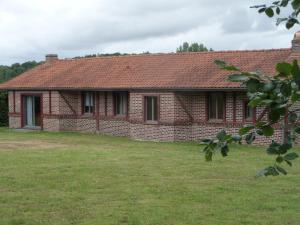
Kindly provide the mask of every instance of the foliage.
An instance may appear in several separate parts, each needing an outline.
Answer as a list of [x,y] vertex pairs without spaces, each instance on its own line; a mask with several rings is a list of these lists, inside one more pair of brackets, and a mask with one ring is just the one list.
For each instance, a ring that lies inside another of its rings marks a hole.
[[[272,4],[268,5],[264,4],[260,5],[252,6],[252,8],[257,8],[259,13],[264,13],[269,17],[273,17],[277,16],[277,25],[284,22],[286,26],[287,30],[288,29],[292,28],[295,24],[299,24],[299,20],[297,18],[300,12],[300,0],[282,0],[278,1],[274,1]],[[292,11],[289,16],[284,17],[280,17],[283,8],[285,8]]]
[[209,49],[202,44],[194,43],[190,44],[187,42],[185,42],[177,48],[176,52],[201,52],[214,51],[211,48]]
[[300,133],[300,127],[297,123],[299,117],[297,113],[300,109],[299,107],[300,95],[300,69],[296,60],[291,63],[281,63],[277,64],[276,69],[277,74],[274,76],[267,76],[259,72],[245,72],[234,66],[226,64],[224,61],[217,60],[215,63],[224,69],[235,73],[229,76],[229,80],[233,82],[240,82],[247,90],[247,95],[250,101],[249,106],[253,108],[258,107],[264,108],[263,112],[259,117],[255,124],[247,125],[243,127],[239,130],[239,135],[234,136],[225,132],[224,130],[218,133],[215,139],[207,139],[202,141],[206,145],[204,149],[206,161],[211,161],[214,153],[217,151],[221,152],[222,156],[227,156],[229,151],[229,144],[246,142],[251,145],[257,136],[272,137],[274,133],[274,126],[283,125],[284,133],[284,139],[282,143],[272,141],[266,151],[270,155],[275,156],[275,164],[264,169],[257,174],[260,176],[277,175],[282,174],[286,175],[288,173],[280,166],[284,163],[292,167],[292,161],[298,157],[297,153],[291,151],[295,141],[296,135]]
[[130,53],[122,53],[118,52],[112,53],[103,53],[91,54],[83,56],[77,56],[72,59],[88,58],[101,57],[121,56],[133,55],[146,54],[150,54],[150,52],[148,51],[145,52],[136,54],[134,53],[128,54]]
[[[274,126],[278,125],[283,127],[283,136],[282,144],[272,141],[266,151],[270,155],[275,156],[275,161],[274,165],[266,167],[257,174],[259,176],[276,176],[280,174],[287,174],[286,170],[280,166],[284,163],[292,167],[292,161],[299,157],[296,152],[291,152],[294,145],[296,137],[300,134],[300,125],[298,122],[299,115],[296,113],[300,111],[299,105],[300,103],[300,69],[296,60],[291,63],[283,62],[276,65],[276,76],[267,76],[259,72],[245,72],[241,70],[233,65],[228,65],[225,61],[217,60],[215,63],[223,69],[236,73],[229,76],[229,80],[233,82],[239,82],[246,88],[248,97],[250,101],[249,106],[253,108],[258,107],[264,107],[265,109],[255,124],[243,126],[239,131],[239,135],[235,136],[228,134],[224,131],[219,132],[216,138],[203,140],[203,143],[206,145],[204,149],[206,161],[211,161],[214,153],[219,150],[223,156],[227,156],[229,149],[228,144],[235,142],[242,144],[243,141],[251,145],[257,136],[273,137],[274,133]],[[289,29],[299,22],[297,18],[300,12],[300,0],[282,0],[278,1],[274,1],[271,5],[267,6],[266,4],[253,6],[251,8],[257,8],[259,13],[264,13],[269,17],[279,16],[282,12],[281,8],[286,8],[291,5],[292,13],[287,17],[277,17],[277,25],[283,22],[287,23],[285,28]]]
[[[0,64],[0,83],[8,80],[13,78],[22,73],[40,64],[40,63],[33,61],[29,61],[21,64],[17,63],[13,64],[10,66],[1,66]],[[0,91],[0,126],[7,126],[8,124],[8,99],[7,92],[4,91]]]
[[0,127],[3,126],[7,126],[8,124],[8,100],[7,93],[5,92],[1,92],[0,90]]

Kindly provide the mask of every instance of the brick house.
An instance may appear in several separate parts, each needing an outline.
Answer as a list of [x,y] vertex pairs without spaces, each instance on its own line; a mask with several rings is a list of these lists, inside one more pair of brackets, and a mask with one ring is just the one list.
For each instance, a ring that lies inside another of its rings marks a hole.
[[[47,55],[45,63],[1,85],[0,89],[9,91],[9,128],[17,128],[40,129],[47,131],[74,131],[91,132],[130,137],[134,139],[169,141],[185,140],[197,140],[215,135],[219,130],[224,129],[235,133],[243,124],[255,121],[264,109],[252,109],[248,107],[244,88],[235,83],[227,81],[227,72],[221,70],[214,64],[214,60],[220,59],[237,66],[246,71],[260,70],[267,74],[274,74],[274,68],[276,63],[296,58],[300,59],[300,33],[296,33],[290,49],[280,49],[245,51],[222,51],[212,52],[136,55],[113,57],[102,57],[78,59],[58,59],[57,55]],[[279,126],[275,133],[275,139],[281,139],[282,131]],[[262,143],[263,138],[256,141]]]

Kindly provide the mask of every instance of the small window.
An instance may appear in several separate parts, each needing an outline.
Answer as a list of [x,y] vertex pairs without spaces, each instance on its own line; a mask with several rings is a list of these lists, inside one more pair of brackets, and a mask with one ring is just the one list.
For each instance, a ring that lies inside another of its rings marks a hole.
[[94,113],[94,94],[91,92],[85,92],[83,95],[83,112],[88,114],[93,113]]
[[216,120],[223,120],[224,116],[224,96],[221,94],[211,94],[209,97],[209,111],[209,119]]
[[145,120],[148,121],[158,121],[158,97],[156,96],[146,96],[145,99]]
[[254,116],[255,112],[253,108],[252,108],[247,104],[250,102],[245,102],[244,109],[244,117],[245,121],[252,121],[254,120]]
[[128,97],[127,93],[116,93],[115,96],[115,115],[120,116],[125,116],[127,115],[127,111]]

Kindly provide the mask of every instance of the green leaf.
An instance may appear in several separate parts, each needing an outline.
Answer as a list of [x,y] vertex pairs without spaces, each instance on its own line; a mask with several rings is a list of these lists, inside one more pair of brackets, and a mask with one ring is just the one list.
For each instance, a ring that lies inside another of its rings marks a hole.
[[292,92],[292,88],[291,88],[290,84],[284,84],[286,83],[282,84],[281,89],[280,89],[282,94],[287,97],[289,97],[290,96]]
[[289,114],[288,119],[289,122],[291,123],[295,123],[297,121],[297,117],[298,117],[296,113],[292,112],[294,113]]
[[266,9],[265,12],[268,17],[273,17],[274,16],[274,12],[272,8],[270,8],[270,7]]
[[228,65],[224,67],[225,70],[232,71],[240,71],[240,69],[232,65]]
[[277,164],[278,163],[282,163],[284,160],[282,156],[278,156],[276,159]]
[[300,68],[299,68],[297,60],[294,60],[292,64],[292,68],[291,73],[293,76],[293,77],[296,81],[300,81]]
[[294,10],[296,10],[300,8],[300,0],[293,0],[291,4]]
[[260,87],[260,82],[258,80],[254,79],[251,79],[247,81],[246,84],[247,90],[252,93],[253,93],[257,92]]
[[249,77],[245,75],[241,74],[233,74],[228,76],[229,81],[234,82],[243,82],[249,80]]
[[248,105],[253,108],[254,108],[260,105],[263,101],[263,99],[262,98],[257,96],[258,97],[256,97],[249,102]]
[[269,147],[268,147],[266,151],[267,151],[267,154],[272,155],[279,155],[279,152],[280,144],[276,143],[277,142],[272,142]]
[[211,143],[212,140],[210,139],[204,139],[199,143],[202,144],[207,144]]
[[280,6],[285,7],[287,6],[290,0],[282,0]]
[[292,166],[292,163],[288,160],[283,160],[290,166]]
[[261,136],[262,134],[263,136],[263,131],[261,129],[257,129],[256,132],[257,134]]
[[243,135],[247,134],[250,130],[254,129],[256,127],[253,125],[245,125],[244,127],[240,128],[239,133],[239,135]]
[[260,128],[264,128],[262,127],[267,126],[268,123],[264,121],[260,121],[256,123],[256,127]]
[[221,153],[223,157],[226,157],[228,155],[229,149],[227,144],[221,147]]
[[271,82],[266,84],[265,84],[263,88],[264,91],[267,92],[272,91],[275,87],[275,85]]
[[292,148],[292,145],[289,143],[284,143],[286,144],[282,144],[279,148],[279,154],[285,154],[288,150]]
[[213,153],[210,151],[206,151],[205,153],[205,157],[206,161],[212,161],[212,157]]
[[217,135],[218,136],[216,136],[219,141],[224,141],[226,137],[226,133],[225,130],[220,131]]
[[291,100],[294,102],[296,102],[300,100],[300,93],[298,92],[297,92],[293,93],[293,95],[291,96]]
[[299,157],[299,155],[297,153],[293,152],[291,153],[287,153],[289,154],[284,155],[284,159],[290,161],[295,159]]
[[261,8],[257,11],[260,13],[261,13],[265,12],[266,8],[264,7],[262,8]]
[[292,28],[295,24],[299,24],[299,21],[298,20],[294,18],[292,18],[288,19],[288,21],[286,23],[286,28],[288,29]]
[[300,127],[298,127],[293,130],[298,134],[300,134]]
[[279,173],[276,169],[276,168],[271,166],[269,167],[262,169],[264,170],[259,171],[257,175],[258,177],[265,176],[270,176],[270,175],[274,176],[278,176],[279,174]]
[[226,62],[221,60],[215,60],[215,64],[219,66],[220,68],[224,68],[226,66]]
[[287,104],[278,104],[280,105],[275,105],[272,110],[276,110],[281,114],[279,115],[285,116],[286,112],[286,110]]
[[224,69],[230,71],[240,71],[240,69],[232,65],[228,65],[225,61],[219,60],[215,60],[215,64],[217,65],[222,69]]
[[278,63],[276,66],[276,70],[282,75],[286,75],[286,76],[290,74],[292,70],[292,66],[289,63],[283,62],[282,63]]
[[242,137],[238,135],[234,135],[236,136],[232,136],[232,140],[235,142],[240,142],[242,139]]
[[275,122],[279,120],[280,118],[280,112],[277,110],[273,110],[269,112],[268,117],[271,122]]
[[284,175],[288,175],[287,174],[286,170],[281,167],[277,165],[276,166],[276,170]]
[[274,128],[270,126],[266,126],[262,128],[263,134],[266,136],[272,136],[274,133]]
[[247,135],[246,135],[245,139],[247,144],[252,144],[255,139],[255,134],[256,133],[252,132],[250,133]]

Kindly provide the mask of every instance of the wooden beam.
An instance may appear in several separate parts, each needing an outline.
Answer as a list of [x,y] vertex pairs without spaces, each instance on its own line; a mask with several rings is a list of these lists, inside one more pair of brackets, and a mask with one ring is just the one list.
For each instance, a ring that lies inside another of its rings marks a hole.
[[104,105],[105,109],[105,116],[107,116],[107,92],[105,92],[105,107]]
[[194,119],[192,115],[190,111],[189,113],[189,109],[188,111],[187,107],[181,98],[176,94],[175,95],[176,99],[177,99],[181,106],[184,110],[185,112],[188,116],[190,120],[191,123],[192,121],[193,123]]
[[61,92],[60,94],[62,98],[71,110],[72,111],[75,116],[76,114],[76,112],[72,106],[66,98]]
[[235,124],[236,120],[236,92],[233,92],[233,121]]
[[16,113],[16,98],[15,91],[13,91],[13,112]]
[[52,112],[52,91],[49,91],[49,113],[51,116]]

